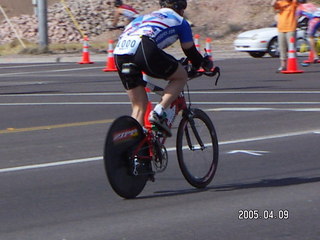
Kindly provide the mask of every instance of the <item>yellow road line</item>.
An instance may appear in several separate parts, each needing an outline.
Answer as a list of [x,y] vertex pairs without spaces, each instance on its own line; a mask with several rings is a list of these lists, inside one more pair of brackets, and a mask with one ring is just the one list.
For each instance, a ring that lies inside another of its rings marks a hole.
[[16,133],[23,132],[39,131],[44,130],[48,130],[61,128],[74,127],[85,126],[90,125],[101,124],[110,123],[114,120],[112,119],[106,119],[104,120],[91,121],[83,122],[70,123],[53,125],[43,126],[32,127],[24,128],[8,128],[4,130],[0,130],[0,134]]

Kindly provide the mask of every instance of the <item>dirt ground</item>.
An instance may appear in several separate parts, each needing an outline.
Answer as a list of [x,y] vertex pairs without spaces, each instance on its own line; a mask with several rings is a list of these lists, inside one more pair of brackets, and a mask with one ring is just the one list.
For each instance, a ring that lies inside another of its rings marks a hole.
[[[24,14],[30,15],[33,14],[33,9],[32,0],[0,0],[0,4],[5,11],[6,13],[9,17],[18,16]],[[48,0],[48,4],[52,4],[53,3],[58,1],[56,0]],[[0,19],[3,19],[3,15],[1,13],[0,15]]]
[[[187,7],[186,15],[190,21],[194,24],[193,32],[201,34],[206,37],[210,37],[218,41],[222,41],[234,38],[235,35],[242,31],[269,26],[274,23],[274,17],[275,13],[270,5],[271,0],[188,0],[188,9]],[[9,17],[16,16],[23,14],[33,14],[32,0],[0,0],[0,4],[9,16]],[[110,39],[110,34],[120,34],[117,32],[111,33],[107,32],[97,37],[103,39]],[[47,0],[49,6],[61,0]],[[320,7],[320,0],[314,0],[308,2],[318,3]],[[4,18],[1,13],[0,15],[0,20]],[[127,0],[123,0],[125,4]]]

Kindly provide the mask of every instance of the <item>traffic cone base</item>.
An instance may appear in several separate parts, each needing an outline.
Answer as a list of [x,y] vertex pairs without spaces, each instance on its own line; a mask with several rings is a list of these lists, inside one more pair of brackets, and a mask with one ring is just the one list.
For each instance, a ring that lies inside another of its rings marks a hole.
[[109,40],[109,44],[108,55],[106,66],[102,71],[107,72],[112,72],[110,71],[114,72],[118,70],[117,69],[115,63],[113,52],[114,51],[113,46],[114,41],[113,40]]
[[298,62],[296,56],[295,43],[295,39],[293,36],[290,40],[289,47],[288,56],[287,65],[287,69],[283,71],[281,71],[281,73],[288,74],[302,73],[305,71],[298,69]]
[[304,71],[302,70],[284,70],[286,71],[281,71],[281,73],[287,74],[300,73],[304,73]]
[[80,64],[92,64],[95,62],[92,62],[91,63],[88,49],[89,47],[88,42],[88,38],[86,37],[84,37],[83,44],[82,60],[83,61],[77,63]]
[[83,57],[84,59],[80,62],[77,63],[79,64],[94,64],[94,62],[91,62],[88,57]]
[[117,71],[117,68],[115,66],[115,62],[113,56],[112,58],[108,58],[106,66],[103,70],[104,72]]

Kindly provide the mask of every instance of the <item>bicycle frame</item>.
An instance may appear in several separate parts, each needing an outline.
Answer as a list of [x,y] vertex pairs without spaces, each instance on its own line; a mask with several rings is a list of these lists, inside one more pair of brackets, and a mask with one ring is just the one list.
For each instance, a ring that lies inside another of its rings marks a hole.
[[[152,109],[152,105],[149,100],[147,110],[144,117],[145,122],[144,125],[145,133],[146,137],[139,143],[132,153],[131,157],[138,165],[138,159],[145,160],[149,160],[160,164],[160,171],[163,171],[166,167],[166,162],[164,167],[162,166],[163,154],[167,154],[166,150],[164,146],[167,137],[160,132],[153,129],[148,119],[148,117]],[[190,109],[191,103],[188,107],[186,101],[183,90],[176,99],[172,103],[169,108],[165,110],[167,114],[168,124],[170,130],[178,113],[183,111],[183,115],[191,113],[187,110]],[[144,74],[145,86],[146,92],[153,92],[162,97],[164,89],[152,83],[148,80],[148,76]],[[220,71],[219,67],[215,67],[212,72],[207,73],[203,71],[198,71],[194,72],[189,78],[190,80],[199,76],[204,75],[210,76],[214,76],[218,74],[215,84],[216,86],[220,75]],[[206,147],[205,146],[193,124],[191,124],[192,129],[202,150]],[[138,155],[140,151],[146,147],[150,150],[148,156],[144,156]],[[187,139],[188,145],[190,149],[194,150],[192,146],[188,132],[186,132]]]
[[[152,104],[149,100],[147,110],[145,114],[145,122],[144,127],[146,136],[139,144],[134,150],[131,157],[138,159],[145,160],[155,161],[159,160],[159,151],[162,151],[158,148],[164,147],[165,142],[167,137],[161,133],[153,130],[152,126],[148,120],[148,117],[152,109]],[[171,128],[177,115],[182,111],[187,110],[187,104],[184,96],[184,92],[181,92],[179,96],[175,99],[168,110],[170,114],[167,114],[169,123],[168,124],[169,128]],[[147,92],[153,92],[161,96],[163,95],[163,89],[160,87],[149,82],[147,82],[145,87]],[[143,156],[139,155],[140,150],[144,149],[146,145],[149,150],[149,156]],[[160,143],[160,146],[156,145]]]

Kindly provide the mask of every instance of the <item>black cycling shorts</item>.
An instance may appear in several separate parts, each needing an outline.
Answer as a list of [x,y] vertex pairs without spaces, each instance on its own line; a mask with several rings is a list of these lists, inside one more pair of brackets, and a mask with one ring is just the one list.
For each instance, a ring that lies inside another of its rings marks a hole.
[[[172,56],[166,53],[158,47],[154,41],[147,37],[143,36],[140,44],[135,54],[133,55],[115,55],[115,60],[119,75],[122,82],[126,90],[132,89],[138,86],[144,86],[142,71],[149,76],[157,78],[166,79],[172,75],[177,69],[179,64],[177,60]],[[138,68],[142,72],[138,74],[139,75],[128,76],[121,73],[123,63],[134,63]]]

